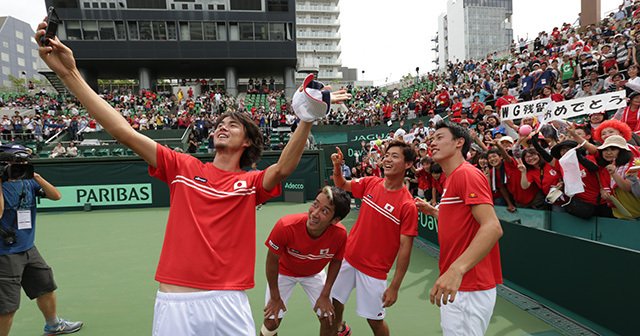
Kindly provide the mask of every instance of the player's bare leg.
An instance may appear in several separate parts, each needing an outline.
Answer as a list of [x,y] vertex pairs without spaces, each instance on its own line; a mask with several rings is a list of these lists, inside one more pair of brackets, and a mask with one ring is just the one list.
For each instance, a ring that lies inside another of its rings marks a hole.
[[375,336],[388,336],[390,335],[388,326],[384,320],[375,320],[367,319],[367,321],[373,332]]
[[270,331],[276,331],[274,334],[265,335],[261,329],[260,335],[263,336],[273,336],[277,335],[277,331],[276,330],[277,330],[282,320],[283,319],[264,319],[263,324],[263,326],[267,328]]

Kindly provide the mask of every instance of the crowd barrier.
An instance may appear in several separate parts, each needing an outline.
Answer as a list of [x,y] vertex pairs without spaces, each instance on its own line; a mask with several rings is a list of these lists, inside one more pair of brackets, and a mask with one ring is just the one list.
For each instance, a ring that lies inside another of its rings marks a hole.
[[[58,211],[87,209],[161,207],[169,207],[169,189],[166,184],[148,175],[148,165],[140,158],[135,155],[125,157],[100,157],[43,159],[34,161],[35,170],[60,190],[63,198],[57,202],[41,198],[38,203],[38,211]],[[294,184],[304,184],[304,200],[310,200],[314,199],[325,178],[324,173],[324,162],[319,151],[305,151],[296,169],[283,185],[290,181]],[[281,152],[263,152],[262,158],[258,164],[258,169],[263,169],[278,161]],[[213,158],[210,154],[195,154],[202,162],[211,162]],[[284,201],[284,189],[283,194],[272,201]],[[297,197],[301,202],[303,197]]]
[[[566,315],[604,335],[634,335],[640,328],[640,321],[637,317],[637,304],[640,300],[640,293],[632,289],[640,282],[640,245],[637,238],[640,231],[640,222],[603,218],[583,220],[567,214],[525,209],[520,209],[514,214],[507,212],[505,207],[495,207],[504,232],[499,244],[505,284]],[[438,222],[432,216],[419,215],[419,236],[438,246],[437,236]]]

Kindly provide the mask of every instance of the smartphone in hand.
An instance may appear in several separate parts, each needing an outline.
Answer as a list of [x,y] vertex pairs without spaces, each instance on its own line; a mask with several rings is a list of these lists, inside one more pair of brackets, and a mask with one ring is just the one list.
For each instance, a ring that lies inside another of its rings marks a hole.
[[54,39],[56,35],[58,25],[60,21],[57,15],[53,6],[48,7],[47,17],[46,19],[47,25],[45,35],[42,36],[40,40],[40,44],[44,46],[49,46],[49,39]]

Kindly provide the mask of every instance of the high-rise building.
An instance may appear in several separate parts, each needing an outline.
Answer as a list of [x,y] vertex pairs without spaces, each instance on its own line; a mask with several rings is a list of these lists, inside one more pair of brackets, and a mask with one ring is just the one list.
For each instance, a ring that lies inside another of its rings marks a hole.
[[27,23],[7,15],[6,17],[0,17],[0,65],[1,69],[0,80],[0,85],[9,88],[14,84],[9,79],[10,75],[23,80],[27,81],[41,78],[37,71],[37,63],[39,58],[37,46],[33,38],[34,34],[32,27]]
[[304,77],[303,71],[318,71],[318,78],[325,82],[341,82],[344,76],[340,71],[342,61],[340,57],[341,52],[340,41],[339,0],[302,0],[296,2],[296,30],[299,79]]
[[446,67],[447,61],[461,61],[471,59],[477,60],[484,58],[490,53],[507,50],[510,46],[513,38],[512,19],[512,0],[447,0],[447,12],[439,17],[438,24],[438,66],[442,69]]
[[245,90],[250,80],[253,84],[255,79],[265,82],[272,77],[292,95],[295,89],[296,46],[294,33],[295,17],[295,0],[45,0],[46,6],[54,6],[62,22],[58,28],[58,37],[74,51],[78,68],[91,86],[97,89],[98,79],[131,79],[139,83],[139,88],[154,88],[160,79],[197,79],[203,82],[221,80],[228,93],[234,95]]

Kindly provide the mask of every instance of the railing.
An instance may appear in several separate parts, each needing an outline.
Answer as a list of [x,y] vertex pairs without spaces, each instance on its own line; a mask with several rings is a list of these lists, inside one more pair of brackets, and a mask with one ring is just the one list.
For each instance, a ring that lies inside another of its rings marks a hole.
[[296,11],[318,12],[340,12],[339,7],[335,6],[313,6],[297,5],[296,7]]
[[314,33],[304,32],[300,33],[300,32],[296,34],[297,38],[309,38],[330,39],[339,39],[342,37],[341,36],[339,32],[333,33]]
[[334,20],[314,19],[300,19],[296,21],[297,24],[302,25],[340,25],[340,21],[338,19]]
[[315,46],[301,45],[303,46],[298,46],[297,49],[298,51],[309,52],[341,52],[341,47],[340,45],[330,46],[331,47],[323,46]]

